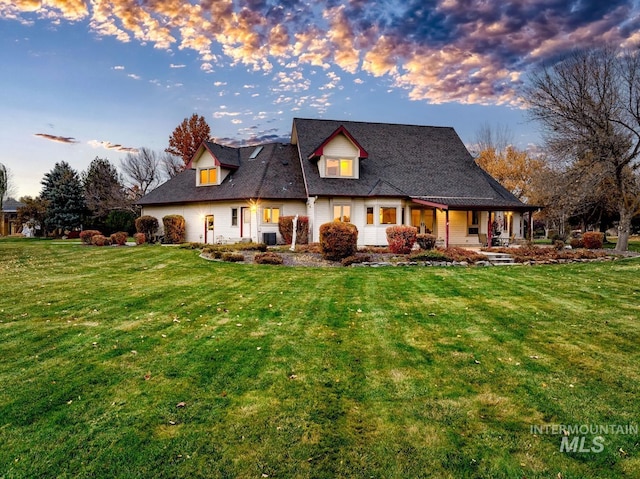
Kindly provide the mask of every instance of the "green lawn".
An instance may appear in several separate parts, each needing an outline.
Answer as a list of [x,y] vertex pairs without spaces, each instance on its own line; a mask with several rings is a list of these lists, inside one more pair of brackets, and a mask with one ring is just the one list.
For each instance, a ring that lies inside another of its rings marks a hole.
[[[413,478],[602,478],[638,477],[640,466],[640,435],[605,433],[603,452],[560,451],[562,434],[532,434],[533,425],[637,425],[640,412],[640,259],[592,264],[499,268],[294,268],[206,262],[193,250],[156,246],[99,248],[34,240],[1,240],[0,253],[0,478],[204,477],[277,478]],[[585,447],[590,449],[597,434],[587,433]]]

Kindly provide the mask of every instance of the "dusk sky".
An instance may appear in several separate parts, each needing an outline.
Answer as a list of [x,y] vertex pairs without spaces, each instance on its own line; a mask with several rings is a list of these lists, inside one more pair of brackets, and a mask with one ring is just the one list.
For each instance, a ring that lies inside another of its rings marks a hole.
[[509,125],[516,145],[522,148],[541,142],[536,123],[530,123],[517,93],[533,69],[558,60],[576,47],[600,46],[609,43],[629,48],[640,46],[640,7],[637,1],[611,0],[374,0],[283,0],[205,0],[200,2],[177,0],[0,0],[0,148],[0,161],[11,170],[18,196],[40,194],[42,176],[62,160],[81,173],[97,155],[117,165],[127,152],[143,146],[160,152],[166,148],[171,131],[185,118],[196,112],[206,118],[217,141],[228,144],[248,144],[267,141],[288,141],[293,117],[322,118],[455,127],[464,142],[470,145],[482,124]]

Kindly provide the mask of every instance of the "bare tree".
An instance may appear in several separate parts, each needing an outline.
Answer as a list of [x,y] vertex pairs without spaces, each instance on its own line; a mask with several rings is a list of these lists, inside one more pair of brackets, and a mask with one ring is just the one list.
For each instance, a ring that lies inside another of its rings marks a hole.
[[638,52],[623,52],[610,47],[601,49],[580,51],[553,65],[533,74],[525,91],[525,97],[529,104],[531,117],[542,125],[547,144],[553,154],[567,165],[581,169],[593,184],[608,189],[615,201],[619,217],[617,251],[627,251],[632,218],[640,206],[640,192],[636,181],[640,151],[640,57]]
[[182,171],[183,171],[186,166],[182,160],[182,159],[168,152],[164,152],[160,157],[160,161],[162,166],[163,174],[167,179],[172,178]]
[[160,162],[156,153],[148,148],[144,147],[139,149],[137,153],[128,153],[124,159],[120,164],[122,171],[127,182],[127,186],[133,199],[138,199],[146,194],[158,186],[162,180],[162,173],[160,169]]
[[473,148],[477,150],[478,153],[488,150],[494,150],[497,154],[501,155],[507,148],[513,144],[513,134],[508,125],[499,124],[494,127],[487,122],[484,122],[479,128],[476,133]]

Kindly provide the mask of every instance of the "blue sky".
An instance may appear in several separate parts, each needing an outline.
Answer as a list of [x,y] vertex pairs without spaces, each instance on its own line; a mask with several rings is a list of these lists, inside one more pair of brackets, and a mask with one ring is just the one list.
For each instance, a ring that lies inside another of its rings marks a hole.
[[640,8],[637,1],[565,0],[375,0],[284,0],[149,1],[131,0],[0,0],[0,107],[0,161],[11,170],[17,196],[40,194],[42,176],[60,161],[67,161],[80,173],[97,155],[117,165],[127,152],[143,146],[162,152],[174,127],[193,113],[204,115],[216,140],[229,144],[249,144],[288,138],[293,117],[323,118],[447,126],[455,127],[464,142],[470,145],[482,124],[509,126],[515,144],[522,148],[541,142],[536,125],[529,122],[518,93],[530,71],[564,57],[573,48],[613,44],[635,49],[640,43]]

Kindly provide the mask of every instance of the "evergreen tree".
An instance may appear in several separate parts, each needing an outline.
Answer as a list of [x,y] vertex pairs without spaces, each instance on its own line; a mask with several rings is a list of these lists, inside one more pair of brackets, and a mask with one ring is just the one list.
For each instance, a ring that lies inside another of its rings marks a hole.
[[50,230],[54,229],[71,230],[81,227],[86,210],[86,206],[82,184],[77,172],[71,168],[69,164],[63,161],[55,164],[54,168],[46,174],[41,182],[43,186],[41,197],[49,203],[45,220],[45,226]]
[[105,223],[110,212],[116,210],[125,210],[128,206],[124,189],[117,169],[107,159],[103,159],[96,157],[91,163],[87,171],[82,174],[82,182],[84,190],[84,196],[89,215],[88,219],[92,228],[101,230],[104,229]]

